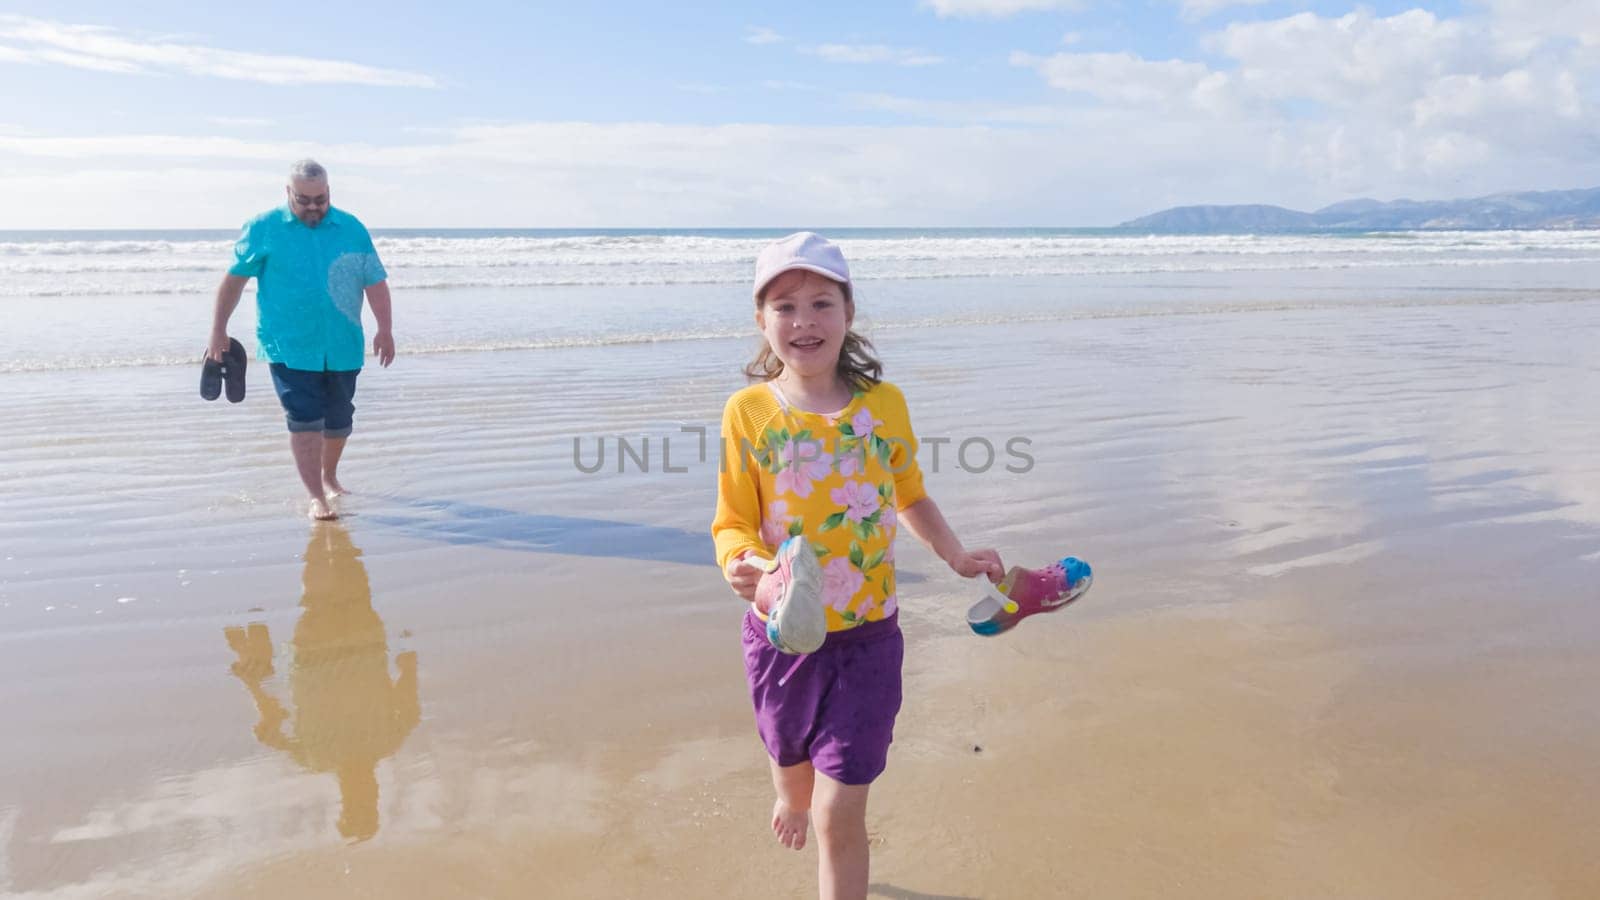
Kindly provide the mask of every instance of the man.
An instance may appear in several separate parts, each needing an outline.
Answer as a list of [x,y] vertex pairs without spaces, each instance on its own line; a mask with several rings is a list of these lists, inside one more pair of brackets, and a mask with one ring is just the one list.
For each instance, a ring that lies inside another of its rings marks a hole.
[[352,427],[356,381],[363,364],[365,343],[361,317],[363,292],[378,326],[371,348],[380,364],[387,367],[395,355],[387,274],[365,227],[353,215],[332,207],[326,169],[309,158],[291,166],[286,205],[257,216],[247,223],[235,247],[235,261],[219,286],[207,355],[220,363],[228,348],[227,323],[250,277],[257,278],[258,358],[269,360],[273,384],[286,414],[291,448],[298,473],[311,498],[310,517],[319,520],[338,518],[330,499],[346,493],[337,476],[337,467]]

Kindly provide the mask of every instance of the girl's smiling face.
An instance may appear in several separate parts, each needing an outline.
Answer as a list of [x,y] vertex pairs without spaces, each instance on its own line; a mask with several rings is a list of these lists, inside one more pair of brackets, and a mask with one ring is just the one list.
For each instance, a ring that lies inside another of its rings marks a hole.
[[756,311],[756,322],[767,342],[789,373],[805,379],[831,374],[836,371],[843,342],[853,320],[853,304],[847,301],[840,284],[822,275],[805,270],[791,270],[776,277],[766,287],[761,304]]

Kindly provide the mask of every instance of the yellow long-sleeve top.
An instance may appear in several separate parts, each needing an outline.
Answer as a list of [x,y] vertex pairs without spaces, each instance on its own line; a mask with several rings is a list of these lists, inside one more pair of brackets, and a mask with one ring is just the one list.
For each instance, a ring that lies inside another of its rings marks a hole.
[[726,574],[728,562],[749,549],[769,559],[786,536],[803,534],[817,550],[824,575],[824,602],[829,631],[844,630],[893,615],[897,608],[893,542],[899,525],[897,513],[927,496],[916,457],[917,445],[903,393],[886,381],[855,395],[845,408],[831,415],[807,412],[790,404],[770,381],[737,391],[726,403],[721,428],[722,448],[717,509],[711,526],[719,565]]

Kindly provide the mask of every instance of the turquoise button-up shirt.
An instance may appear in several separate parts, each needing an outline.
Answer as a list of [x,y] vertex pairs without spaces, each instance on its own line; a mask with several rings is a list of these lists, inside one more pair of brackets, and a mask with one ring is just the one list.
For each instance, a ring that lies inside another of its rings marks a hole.
[[295,369],[345,371],[361,369],[366,356],[361,314],[365,287],[384,281],[387,275],[365,226],[352,215],[331,207],[316,228],[307,228],[285,205],[250,219],[235,246],[235,260],[228,274],[257,278],[258,357]]

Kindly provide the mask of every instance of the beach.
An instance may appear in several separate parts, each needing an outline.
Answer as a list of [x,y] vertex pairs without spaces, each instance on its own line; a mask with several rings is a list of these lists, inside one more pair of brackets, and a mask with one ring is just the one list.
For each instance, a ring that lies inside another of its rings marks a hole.
[[[897,544],[907,689],[886,774],[872,788],[873,896],[889,898],[1134,897],[1590,897],[1599,894],[1600,713],[1587,692],[1600,674],[1600,289],[1600,234],[1385,243],[1119,244],[1106,237],[861,235],[863,326],[909,402],[927,484],[962,538],[1032,568],[1072,554],[1094,564],[1095,588],[1069,608],[984,639],[964,623],[981,587],[956,577],[906,532]],[[0,710],[0,895],[22,898],[481,897],[802,897],[814,895],[815,847],[790,853],[771,838],[772,790],[744,682],[737,634],[744,605],[723,584],[710,546],[719,414],[756,346],[740,267],[760,236],[540,246],[552,262],[496,269],[524,238],[394,237],[397,364],[362,374],[339,523],[308,524],[264,361],[252,364],[244,404],[196,397],[209,297],[194,293],[222,240],[208,235],[164,252],[13,251],[9,322],[0,342]],[[149,292],[115,299],[104,283],[125,276]],[[50,266],[99,254],[111,273]],[[253,348],[248,301],[232,327]]]

